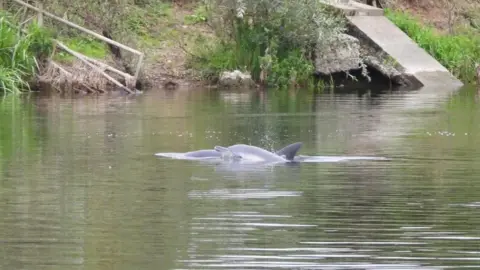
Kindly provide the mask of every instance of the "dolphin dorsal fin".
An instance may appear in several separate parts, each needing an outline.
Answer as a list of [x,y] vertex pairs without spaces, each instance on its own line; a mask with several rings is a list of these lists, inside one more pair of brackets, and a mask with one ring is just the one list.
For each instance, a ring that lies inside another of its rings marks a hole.
[[277,155],[281,156],[285,156],[285,159],[289,160],[293,160],[297,153],[300,148],[302,147],[303,143],[301,142],[298,142],[291,144],[275,152]]
[[240,155],[236,154],[228,148],[227,147],[219,146],[215,146],[214,149],[222,154],[222,156],[226,154],[230,154],[231,157],[235,159],[240,159],[241,157]]

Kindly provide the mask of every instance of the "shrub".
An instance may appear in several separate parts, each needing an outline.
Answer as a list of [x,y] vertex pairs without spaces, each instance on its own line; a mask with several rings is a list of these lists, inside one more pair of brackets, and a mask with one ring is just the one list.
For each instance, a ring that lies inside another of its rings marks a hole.
[[[346,24],[345,19],[318,0],[285,0],[281,1],[263,0],[205,0],[209,23],[213,26],[219,40],[206,51],[205,44],[199,42],[201,49],[197,48],[195,55],[192,59],[193,65],[208,70],[208,74],[218,73],[225,69],[241,69],[249,71],[254,79],[259,82],[274,87],[306,86],[310,85],[310,78],[314,69],[311,56],[314,49],[328,43],[333,38],[346,30]],[[225,62],[219,64],[220,59]]]

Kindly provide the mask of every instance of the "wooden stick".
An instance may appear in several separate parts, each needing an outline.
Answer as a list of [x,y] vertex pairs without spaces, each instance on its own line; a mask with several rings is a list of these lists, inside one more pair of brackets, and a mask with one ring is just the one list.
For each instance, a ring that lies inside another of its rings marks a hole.
[[141,55],[140,55],[137,63],[137,67],[134,75],[135,80],[138,80],[138,78],[142,64],[143,64],[143,60],[144,56],[143,54]]
[[38,8],[37,6],[38,10],[38,24],[41,28],[43,25],[43,3],[40,1],[37,2]]
[[[137,63],[137,66],[135,74],[134,79],[137,80],[141,67],[141,65],[143,62],[144,54],[136,50],[117,42],[75,24],[63,19],[43,10],[22,1],[18,0],[12,0],[28,8],[29,8],[46,15],[54,19],[64,23],[79,30],[83,31],[96,37],[106,42],[117,46],[133,53],[139,55],[139,59]],[[130,74],[122,72],[119,70],[102,63],[101,62],[83,55],[74,51],[70,49],[64,44],[57,40],[53,39],[56,45],[76,57],[83,62],[98,72],[118,86],[123,89],[130,93],[134,93],[132,91],[112,77],[107,74],[96,66],[90,63],[91,62],[101,65],[105,66],[107,69],[125,77],[125,79],[132,77]],[[21,28],[22,32],[28,33],[27,31]]]
[[110,44],[114,45],[131,52],[138,55],[143,55],[143,53],[127,46],[98,34],[95,32],[85,28],[66,20],[48,12],[31,5],[20,0],[12,0],[24,6],[34,10],[54,19],[61,22],[66,24],[76,29],[92,35],[99,39],[100,39]]
[[[55,44],[54,49],[50,57],[52,59],[54,54],[57,47],[57,46],[63,49],[67,52],[69,53],[83,61],[83,59],[78,58],[78,55],[80,55],[86,60],[94,63],[100,66],[102,66],[106,67],[106,69],[116,73],[126,78],[129,77],[127,78],[133,77],[129,74],[121,71],[101,62],[97,60],[81,54],[75,52],[68,48],[66,45],[55,39],[52,39]],[[28,33],[25,29],[20,29],[23,33]],[[116,82],[120,83],[113,78],[112,77],[114,83],[118,85]],[[8,22],[6,23],[12,26],[12,27],[16,27],[17,26],[11,24]],[[127,87],[123,86],[120,82],[121,88],[125,88]],[[128,89],[129,93],[133,93],[130,89],[129,91]],[[108,77],[106,78],[112,78],[105,73]],[[98,69],[103,75],[103,71],[102,71]],[[104,92],[103,90],[99,90],[99,91]]]
[[[21,11],[22,13],[20,18],[22,18],[19,20],[24,20],[27,15],[28,9],[27,7],[22,7],[20,11],[19,10],[19,15]],[[33,17],[36,17],[36,15],[33,15]]]
[[82,55],[70,49],[65,45],[56,39],[57,45],[58,46],[69,53],[76,57],[81,61],[95,70],[101,74],[112,82],[119,87],[131,94],[135,93],[134,92],[123,85],[114,78],[110,76],[103,71],[95,65],[91,63]]
[[[50,61],[50,64],[57,68],[68,76],[73,77],[73,75],[68,71],[55,62],[54,61]],[[92,93],[95,93],[96,91],[87,85],[82,82],[78,82]],[[103,93],[106,92],[101,89],[97,89],[101,92]]]
[[37,16],[34,16],[36,15],[32,16],[21,23],[20,22],[20,27],[21,27],[25,24]]
[[104,65],[108,71],[114,72],[115,73],[124,77],[131,77],[133,76],[129,74],[121,71],[115,68],[101,62],[95,59],[91,58],[87,56],[83,56],[86,57],[84,58],[91,62],[98,65]]

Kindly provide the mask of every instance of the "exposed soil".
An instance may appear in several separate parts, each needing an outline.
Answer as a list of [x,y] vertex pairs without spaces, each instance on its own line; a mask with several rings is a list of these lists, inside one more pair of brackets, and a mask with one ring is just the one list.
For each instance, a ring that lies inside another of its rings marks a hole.
[[176,84],[181,87],[186,87],[191,86],[202,85],[206,83],[196,76],[193,71],[186,68],[186,63],[188,56],[188,45],[193,42],[195,35],[209,36],[214,37],[213,31],[205,23],[189,24],[185,24],[185,16],[195,13],[187,7],[174,4],[172,21],[169,25],[173,25],[171,31],[176,34],[169,40],[160,42],[159,46],[147,47],[141,50],[145,53],[145,63],[143,73],[145,78],[151,86],[151,88],[156,88],[165,86],[172,83]]
[[472,21],[476,19],[473,14],[480,12],[480,0],[415,0],[389,0],[387,6],[407,11],[412,14],[413,14],[423,22],[434,26],[441,32],[447,32],[455,28],[460,25],[470,25]]

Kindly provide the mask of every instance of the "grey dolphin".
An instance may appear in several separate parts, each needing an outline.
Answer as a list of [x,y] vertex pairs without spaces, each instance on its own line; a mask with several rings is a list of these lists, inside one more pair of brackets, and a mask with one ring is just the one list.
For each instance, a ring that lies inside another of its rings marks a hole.
[[238,144],[227,147],[218,146],[214,149],[206,149],[187,152],[183,155],[186,157],[193,158],[200,158],[204,159],[213,158],[221,158],[226,156],[224,155],[231,155],[230,157],[234,159],[238,159],[242,157],[245,158],[261,159],[267,161],[292,161],[303,144],[302,142],[297,142],[292,144],[288,145],[274,153],[259,147],[242,144]]
[[200,158],[218,158],[222,157],[222,153],[219,152],[215,150],[209,149],[204,149],[206,150],[201,150],[193,151],[185,153],[186,158],[187,157]]
[[295,157],[299,149],[302,147],[303,143],[302,142],[298,142],[289,145],[277,151],[276,154],[280,156],[286,156],[284,157],[288,160],[294,160]]
[[259,147],[249,145],[241,144],[238,144],[227,147],[215,146],[214,149],[221,153],[224,158],[227,154],[234,160],[240,160],[262,162],[287,162],[288,160],[276,154],[266,150]]
[[283,148],[275,153],[266,150],[259,147],[248,145],[242,144],[238,144],[227,147],[217,146],[216,145],[214,149],[223,154],[221,155],[230,154],[234,160],[242,159],[243,160],[251,160],[271,162],[284,162],[293,161],[296,154],[302,145],[302,143],[294,143]]

